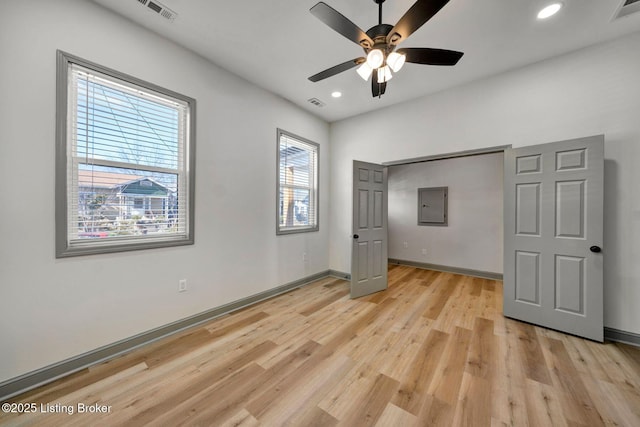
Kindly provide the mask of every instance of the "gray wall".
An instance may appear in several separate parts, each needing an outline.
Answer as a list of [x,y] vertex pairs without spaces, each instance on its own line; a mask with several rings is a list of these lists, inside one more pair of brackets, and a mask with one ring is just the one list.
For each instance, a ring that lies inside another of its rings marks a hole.
[[[495,153],[389,167],[388,179],[389,189],[389,258],[448,266],[502,274],[503,244],[503,153]],[[417,226],[417,188],[448,186],[448,226]],[[421,252],[426,248],[426,256]]]

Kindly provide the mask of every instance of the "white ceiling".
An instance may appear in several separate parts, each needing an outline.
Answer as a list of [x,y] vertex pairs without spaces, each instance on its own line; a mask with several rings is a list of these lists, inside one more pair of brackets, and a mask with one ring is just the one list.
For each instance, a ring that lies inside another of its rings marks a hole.
[[[431,47],[462,51],[466,54],[455,67],[442,67],[408,64],[389,82],[386,93],[380,98],[372,98],[370,83],[364,82],[353,69],[316,83],[309,82],[307,77],[332,66],[363,55],[360,47],[332,30],[308,12],[317,0],[158,0],[179,15],[173,22],[163,18],[135,0],[92,0],[159,34],[194,51],[218,65],[330,122],[367,112],[546,59],[640,30],[640,13],[613,20],[624,0],[564,0],[564,7],[557,15],[545,21],[536,20],[537,11],[552,0],[452,0],[435,16],[400,45],[400,47]],[[377,4],[372,0],[324,0],[330,5],[366,31],[377,23]],[[387,0],[383,5],[383,23],[394,25],[415,0]],[[327,104],[321,108],[307,102],[313,96]],[[336,100],[329,95],[336,89],[344,95]]]

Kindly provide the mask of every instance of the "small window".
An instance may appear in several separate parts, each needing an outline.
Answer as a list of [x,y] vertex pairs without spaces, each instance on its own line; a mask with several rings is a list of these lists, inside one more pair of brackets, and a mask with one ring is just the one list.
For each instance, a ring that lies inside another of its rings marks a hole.
[[58,79],[56,179],[56,256],[62,257],[189,244],[193,244],[194,132],[195,100],[118,72],[58,51]]
[[301,232],[315,231],[319,230],[318,219],[318,179],[319,145],[279,129],[277,133],[278,141],[277,162],[278,166],[277,185],[277,234],[285,234]]

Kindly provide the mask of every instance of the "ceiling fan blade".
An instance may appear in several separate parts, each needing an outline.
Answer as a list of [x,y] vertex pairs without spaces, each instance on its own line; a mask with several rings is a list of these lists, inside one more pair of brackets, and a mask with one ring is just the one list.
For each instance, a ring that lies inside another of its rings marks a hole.
[[432,65],[451,66],[456,64],[464,54],[463,52],[449,50],[429,48],[402,48],[397,50],[398,53],[406,55],[406,62],[421,64]]
[[340,73],[344,71],[348,70],[364,62],[365,58],[362,57],[347,61],[320,72],[308,78],[310,81],[315,82],[322,80]]
[[398,22],[390,32],[387,38],[387,42],[391,44],[396,45],[408,37],[430,19],[443,7],[447,4],[449,0],[417,0],[413,5]]
[[366,33],[350,20],[323,2],[319,2],[309,10],[313,15],[330,27],[348,39],[365,48],[373,47],[373,41]]
[[380,96],[384,94],[386,90],[387,82],[382,83],[378,83],[378,74],[377,76],[378,70],[374,68],[372,75],[372,94],[374,98]]

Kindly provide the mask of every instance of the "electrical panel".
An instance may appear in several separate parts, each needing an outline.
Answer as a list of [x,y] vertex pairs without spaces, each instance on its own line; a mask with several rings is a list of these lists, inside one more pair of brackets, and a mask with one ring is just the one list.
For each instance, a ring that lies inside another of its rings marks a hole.
[[448,226],[448,187],[433,187],[429,188],[418,188],[418,225],[444,226]]

